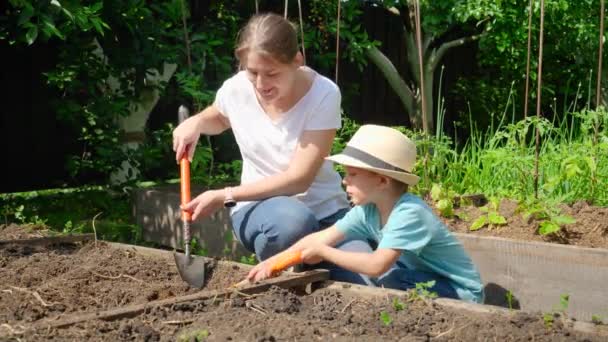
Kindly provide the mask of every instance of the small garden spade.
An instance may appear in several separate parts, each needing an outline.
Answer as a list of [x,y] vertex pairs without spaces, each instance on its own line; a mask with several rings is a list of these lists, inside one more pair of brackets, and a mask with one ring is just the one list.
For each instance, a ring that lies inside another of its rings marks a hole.
[[[201,257],[191,257],[190,242],[191,238],[190,231],[190,223],[192,219],[190,211],[182,210],[182,214],[184,245],[185,254],[175,252],[174,256],[177,268],[181,278],[191,286],[197,288],[203,288],[205,281],[205,259]],[[191,198],[190,185],[190,163],[188,159],[188,152],[186,148],[180,161],[180,182],[181,204],[184,205],[190,202]],[[180,106],[180,124],[187,115],[181,112],[183,111],[187,113],[186,107]]]

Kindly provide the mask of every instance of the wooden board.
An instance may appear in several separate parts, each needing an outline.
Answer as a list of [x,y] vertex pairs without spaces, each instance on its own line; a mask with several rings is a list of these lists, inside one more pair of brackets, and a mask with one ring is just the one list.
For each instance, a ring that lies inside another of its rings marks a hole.
[[329,279],[329,272],[325,270],[314,270],[300,273],[285,274],[279,277],[270,279],[260,283],[256,283],[236,289],[237,288],[231,288],[223,290],[203,291],[198,293],[159,300],[146,303],[128,306],[86,314],[80,313],[55,321],[44,322],[34,325],[34,329],[62,328],[87,321],[96,319],[105,320],[112,320],[137,316],[146,310],[151,308],[171,305],[184,302],[217,298],[225,298],[235,295],[260,293],[274,285],[285,288],[291,288],[303,286],[311,283],[323,281]]

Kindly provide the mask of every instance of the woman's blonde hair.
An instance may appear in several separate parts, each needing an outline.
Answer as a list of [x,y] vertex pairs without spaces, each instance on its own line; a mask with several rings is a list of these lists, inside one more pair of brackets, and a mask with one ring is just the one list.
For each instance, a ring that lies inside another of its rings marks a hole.
[[235,51],[235,55],[239,62],[240,67],[243,68],[246,61],[247,54],[252,51],[268,55],[279,62],[287,64],[293,61],[298,51],[298,44],[296,26],[281,16],[273,13],[254,15],[243,28],[239,32]]

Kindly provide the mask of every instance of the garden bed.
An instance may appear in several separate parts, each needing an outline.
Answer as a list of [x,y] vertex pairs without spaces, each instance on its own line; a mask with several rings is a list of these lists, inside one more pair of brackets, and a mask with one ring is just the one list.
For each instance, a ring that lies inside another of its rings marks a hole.
[[585,202],[581,201],[571,205],[563,205],[559,207],[561,215],[568,215],[577,222],[563,226],[559,234],[543,235],[538,233],[539,220],[524,217],[518,208],[518,204],[514,201],[508,200],[502,200],[498,208],[498,213],[506,219],[505,226],[485,227],[475,231],[470,230],[471,225],[481,215],[486,214],[477,206],[465,206],[455,209],[456,216],[450,219],[442,218],[448,227],[454,232],[479,235],[480,236],[493,236],[526,241],[534,241],[556,243],[595,248],[603,248],[608,249],[608,208],[604,207],[590,206]]
[[[509,340],[532,339],[538,341],[575,340],[600,341],[607,337],[601,327],[586,325],[584,331],[558,314],[545,319],[541,314],[489,309],[485,306],[465,304],[457,301],[435,301],[401,291],[375,290],[327,282],[321,288],[299,292],[273,287],[259,294],[246,294],[235,290],[229,298],[212,296],[202,299],[177,302],[172,305],[153,305],[161,301],[196,296],[204,297],[205,292],[226,288],[243,277],[247,267],[221,261],[212,266],[207,286],[201,291],[190,288],[180,280],[169,252],[160,251],[147,255],[137,248],[91,241],[86,243],[61,244],[48,246],[6,245],[0,247],[0,291],[0,337],[30,340],[180,340],[195,340],[198,336],[206,340],[362,340]],[[145,303],[149,307],[136,315],[106,321],[91,319],[57,328],[53,324],[71,317],[85,317],[84,313],[132,306]]]

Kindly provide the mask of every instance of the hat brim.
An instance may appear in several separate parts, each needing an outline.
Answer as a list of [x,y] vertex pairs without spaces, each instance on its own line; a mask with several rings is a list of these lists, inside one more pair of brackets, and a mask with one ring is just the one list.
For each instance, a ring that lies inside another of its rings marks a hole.
[[360,168],[378,173],[397,180],[403,183],[410,185],[415,185],[420,181],[420,177],[410,173],[390,170],[379,168],[373,167],[359,160],[349,156],[342,154],[337,154],[325,158],[325,159],[342,165]]

